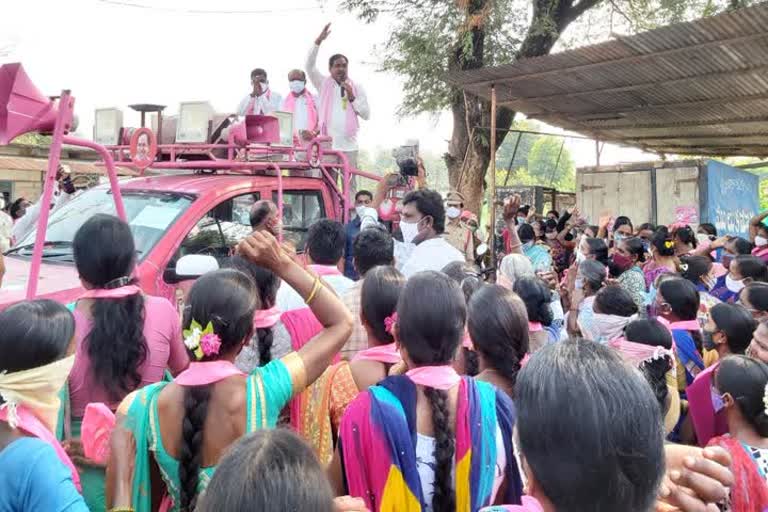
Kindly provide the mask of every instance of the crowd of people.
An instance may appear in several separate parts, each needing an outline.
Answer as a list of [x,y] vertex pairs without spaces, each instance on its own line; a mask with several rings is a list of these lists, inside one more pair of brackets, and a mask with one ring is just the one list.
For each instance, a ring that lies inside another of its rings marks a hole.
[[[541,216],[512,196],[505,201],[500,263],[494,285],[465,243],[476,234],[459,194],[442,195],[422,187],[404,196],[399,226],[394,234],[377,221],[380,191],[356,194],[357,219],[346,226],[329,219],[318,220],[308,231],[304,256],[280,244],[281,223],[273,203],[258,201],[251,212],[252,231],[220,266],[197,277],[180,312],[167,299],[146,295],[135,282],[136,252],[129,225],[110,215],[96,215],[82,225],[72,242],[75,262],[85,293],[68,306],[47,300],[22,301],[0,313],[0,350],[14,357],[0,357],[0,510],[212,511],[216,510],[441,511],[764,511],[768,505],[768,237],[763,215],[753,218],[747,239],[720,234],[710,225],[635,226],[626,216],[590,225],[576,209]],[[447,234],[452,223],[461,236]]]

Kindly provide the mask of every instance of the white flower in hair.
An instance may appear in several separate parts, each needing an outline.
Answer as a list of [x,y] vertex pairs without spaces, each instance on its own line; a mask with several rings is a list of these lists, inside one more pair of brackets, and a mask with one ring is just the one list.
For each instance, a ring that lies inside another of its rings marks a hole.
[[193,326],[193,328],[186,332],[186,336],[184,338],[184,344],[189,350],[193,351],[200,346],[200,342],[202,335],[202,329],[198,326]]

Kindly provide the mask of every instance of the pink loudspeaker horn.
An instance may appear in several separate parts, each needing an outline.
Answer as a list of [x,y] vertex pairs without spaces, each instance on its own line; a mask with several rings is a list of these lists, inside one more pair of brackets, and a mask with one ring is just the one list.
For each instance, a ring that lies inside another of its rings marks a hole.
[[[0,66],[0,145],[6,145],[19,135],[33,131],[46,132],[52,132],[57,119],[58,109],[57,103],[41,93],[29,78],[20,63],[12,63]],[[67,109],[68,114],[65,120],[64,133],[71,129],[72,119],[71,109]]]

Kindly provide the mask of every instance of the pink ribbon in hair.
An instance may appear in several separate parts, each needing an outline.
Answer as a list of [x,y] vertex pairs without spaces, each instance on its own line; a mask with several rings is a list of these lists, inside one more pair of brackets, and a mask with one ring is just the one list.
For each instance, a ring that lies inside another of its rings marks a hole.
[[528,324],[529,326],[529,332],[539,332],[543,331],[543,327],[541,323],[539,322],[530,322],[530,320]]
[[393,335],[394,327],[398,321],[398,317],[397,312],[393,312],[391,315],[385,318],[384,322],[385,330],[388,334]]
[[88,290],[78,297],[80,299],[118,299],[123,298],[141,293],[141,288],[135,285],[128,285],[122,287],[110,289],[94,289]]
[[626,340],[623,336],[609,342],[610,346],[619,351],[624,359],[635,366],[639,366],[644,362],[653,360],[667,356],[674,357],[673,351],[660,346],[647,345]]
[[256,311],[254,315],[253,323],[253,327],[257,329],[262,328],[272,328],[280,319],[282,312],[278,306],[275,306],[269,309]]
[[429,366],[419,367],[409,370],[406,374],[415,384],[440,390],[447,390],[459,383],[461,378],[454,368],[449,365],[444,366]]

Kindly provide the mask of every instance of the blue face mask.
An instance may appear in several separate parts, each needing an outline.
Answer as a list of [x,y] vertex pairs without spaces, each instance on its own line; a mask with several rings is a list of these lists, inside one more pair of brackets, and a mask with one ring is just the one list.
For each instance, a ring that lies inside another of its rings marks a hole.
[[644,250],[644,252],[648,253],[650,250],[650,241],[643,239],[641,239]]
[[517,217],[517,221],[518,225],[521,225],[526,223],[526,218],[524,217]]

